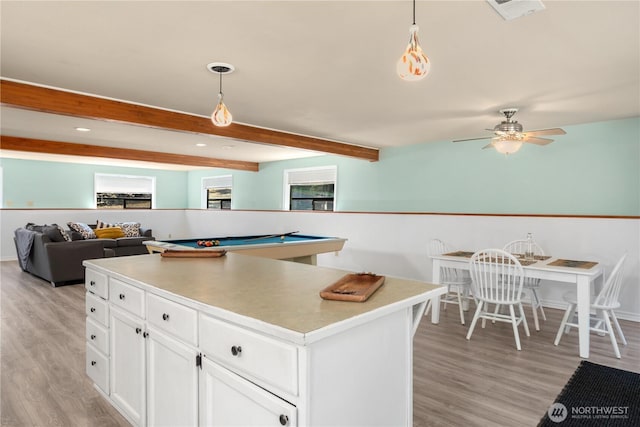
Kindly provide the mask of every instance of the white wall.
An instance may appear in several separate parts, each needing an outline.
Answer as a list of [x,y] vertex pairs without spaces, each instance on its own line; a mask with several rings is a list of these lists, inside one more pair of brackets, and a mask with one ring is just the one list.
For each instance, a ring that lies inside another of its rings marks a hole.
[[[428,240],[438,237],[457,249],[474,250],[490,247],[502,247],[506,242],[523,237],[530,231],[548,254],[569,259],[601,261],[607,272],[624,252],[628,252],[619,318],[640,321],[640,219],[567,218],[496,216],[463,216],[419,214],[339,213],[180,210],[126,211],[66,210],[1,210],[1,237],[0,260],[16,259],[12,238],[14,229],[29,222],[66,224],[70,220],[94,223],[98,219],[110,222],[135,220],[152,229],[156,238],[218,237],[236,235],[281,233],[295,231],[307,234],[344,237],[349,239],[343,251],[338,254],[323,254],[318,257],[318,265],[354,271],[362,271],[427,281],[431,278],[431,264],[426,253]],[[541,295],[546,306],[563,307],[562,294],[572,289],[571,285],[550,282],[543,284]]]

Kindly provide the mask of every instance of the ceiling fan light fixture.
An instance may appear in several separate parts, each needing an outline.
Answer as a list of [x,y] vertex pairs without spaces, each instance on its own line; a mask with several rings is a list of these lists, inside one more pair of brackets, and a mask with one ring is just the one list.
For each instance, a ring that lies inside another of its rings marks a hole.
[[523,143],[533,144],[543,146],[553,142],[553,139],[543,138],[539,136],[559,135],[563,135],[567,133],[561,128],[554,128],[535,130],[529,130],[523,133],[523,126],[512,118],[515,113],[518,112],[518,108],[506,108],[499,111],[506,119],[492,129],[485,129],[494,131],[494,137],[489,137],[471,138],[454,140],[453,142],[458,142],[491,139],[490,143],[482,149],[494,148],[499,152],[505,154],[511,154],[517,152],[521,147]]
[[419,44],[417,33],[419,29],[415,22],[415,0],[413,2],[413,23],[410,27],[409,31],[410,35],[407,47],[397,63],[397,72],[400,78],[406,81],[416,81],[421,80],[426,77],[430,70],[431,63]]
[[496,136],[496,138],[503,138],[511,140],[520,140],[524,139],[525,135],[526,134],[520,133],[522,132],[512,130],[510,131],[495,130],[494,133]]
[[495,126],[493,130],[497,134],[503,133],[504,134],[509,134],[522,133],[523,129],[522,125],[516,121],[502,121],[501,123]]
[[213,73],[219,75],[219,85],[218,102],[211,116],[212,123],[216,126],[221,127],[229,126],[232,122],[233,118],[231,113],[223,101],[224,95],[222,91],[222,75],[232,73],[235,69],[232,65],[224,63],[215,62],[207,65],[207,68]]
[[495,149],[499,153],[507,155],[512,154],[518,151],[522,147],[523,143],[522,138],[516,138],[518,137],[511,138],[508,136],[501,136],[493,138],[491,144]]

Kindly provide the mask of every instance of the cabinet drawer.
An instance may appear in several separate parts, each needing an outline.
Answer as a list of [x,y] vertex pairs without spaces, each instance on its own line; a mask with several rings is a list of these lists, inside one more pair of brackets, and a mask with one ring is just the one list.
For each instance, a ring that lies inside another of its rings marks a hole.
[[267,388],[273,386],[293,395],[298,395],[298,360],[296,347],[208,316],[201,315],[199,329],[200,348],[206,356],[218,361],[223,365],[251,379],[265,384]]
[[147,318],[148,322],[161,329],[171,334],[177,338],[193,346],[197,346],[197,311],[182,305],[152,294],[147,294]]
[[115,305],[122,308],[139,317],[144,318],[144,291],[126,283],[116,279],[110,278],[109,283],[109,301]]
[[258,386],[214,363],[204,358],[200,383],[199,403],[200,421],[199,425],[206,426],[256,426],[293,427],[297,426],[297,411],[296,407]]
[[85,310],[87,316],[102,325],[108,326],[108,319],[109,313],[107,301],[100,298],[89,292],[85,293],[86,302]]
[[87,342],[93,345],[101,352],[105,355],[109,356],[109,340],[108,329],[107,329],[91,319],[92,318],[87,317],[86,320],[86,334],[85,334]]
[[87,268],[85,275],[85,286],[86,290],[95,294],[105,299],[108,299],[108,277],[104,274],[95,271]]
[[91,344],[87,343],[86,350],[86,373],[100,389],[109,395],[109,363],[107,357],[102,354],[94,347]]

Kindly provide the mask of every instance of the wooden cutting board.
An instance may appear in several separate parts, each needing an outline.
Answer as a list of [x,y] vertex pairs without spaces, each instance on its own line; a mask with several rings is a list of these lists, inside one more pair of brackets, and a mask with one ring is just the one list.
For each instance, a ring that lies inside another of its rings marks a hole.
[[161,253],[161,257],[178,258],[216,258],[224,256],[226,253],[225,249],[220,251],[208,250],[167,250]]
[[339,280],[321,291],[320,295],[323,299],[343,301],[362,302],[366,301],[385,281],[385,276],[380,276],[370,273],[357,273],[353,274],[348,274],[344,276]]

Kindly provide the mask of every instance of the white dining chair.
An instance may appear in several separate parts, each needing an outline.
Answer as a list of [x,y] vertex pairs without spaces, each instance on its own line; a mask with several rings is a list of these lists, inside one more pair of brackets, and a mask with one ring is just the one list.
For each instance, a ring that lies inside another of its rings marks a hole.
[[[447,286],[447,292],[440,300],[444,305],[444,310],[446,310],[447,304],[458,304],[461,323],[465,325],[464,309],[466,304],[473,300],[471,293],[471,279],[467,272],[463,270],[446,267],[441,267],[440,274],[440,284]],[[453,251],[449,246],[439,239],[434,239],[429,242],[428,256],[441,255]],[[430,307],[427,307],[426,313]]]
[[[612,326],[612,321],[623,345],[628,345],[615,314],[614,310],[620,307],[619,296],[622,285],[622,278],[626,253],[619,259],[597,296],[591,299],[590,310],[595,310],[595,314],[590,314],[590,331],[609,335],[616,357],[621,358],[620,352]],[[557,346],[561,339],[563,332],[569,334],[571,327],[579,327],[575,320],[577,304],[576,294],[572,292],[564,295],[564,299],[569,304],[566,310],[557,333],[554,344]],[[574,315],[571,322],[569,321],[570,315]]]
[[[523,285],[523,290],[530,295],[530,304],[532,308],[535,330],[538,331],[540,330],[539,320],[537,311],[540,310],[540,314],[546,322],[546,316],[537,291],[540,287],[541,279],[531,278],[524,278]],[[528,247],[529,242],[526,240],[515,240],[505,245],[503,249],[512,254],[524,255]],[[533,255],[545,255],[545,254],[542,248],[534,241],[532,244]]]
[[[477,307],[466,338],[470,339],[477,322],[481,317],[483,329],[487,320],[507,322],[512,324],[517,350],[521,350],[520,338],[518,331],[518,327],[522,322],[526,336],[530,335],[528,326],[522,305],[523,290],[523,269],[517,258],[502,249],[483,249],[473,254],[469,262],[470,271],[472,282],[471,286],[473,294],[477,301]],[[497,310],[489,310],[489,304],[495,304],[501,306],[509,306],[509,315],[502,314]],[[517,318],[515,314],[515,308],[519,309]]]

